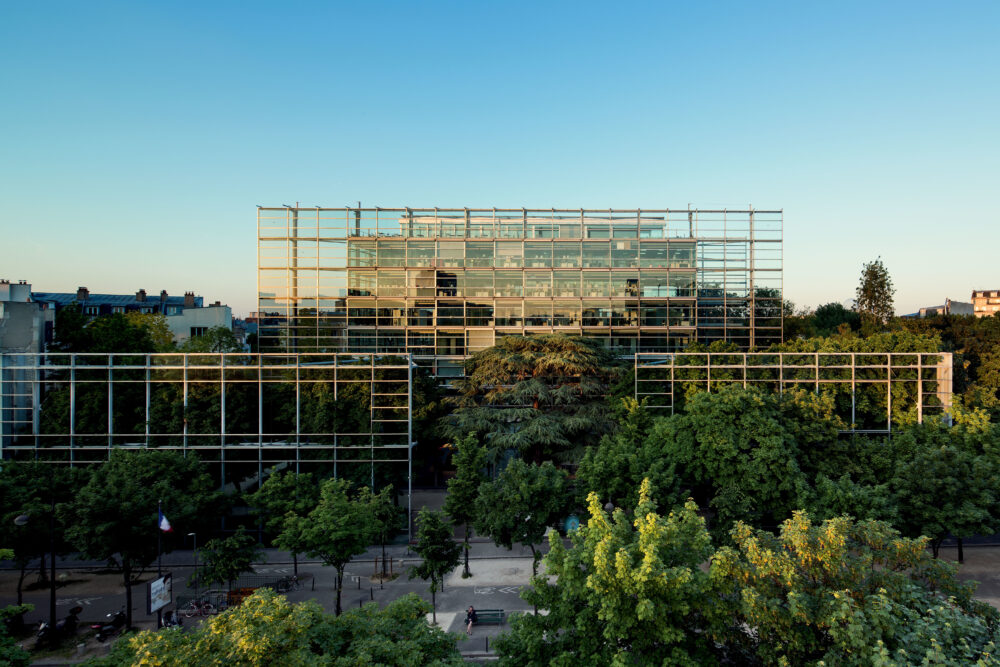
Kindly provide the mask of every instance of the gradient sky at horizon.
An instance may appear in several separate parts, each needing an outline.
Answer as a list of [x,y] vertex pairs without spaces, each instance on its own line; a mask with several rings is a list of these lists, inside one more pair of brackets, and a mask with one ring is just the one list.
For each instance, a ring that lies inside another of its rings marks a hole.
[[151,292],[192,290],[243,315],[256,308],[256,204],[477,207],[638,208],[783,208],[785,213],[785,297],[804,307],[852,298],[863,263],[880,255],[895,281],[897,313],[968,297],[972,289],[999,289],[1000,212],[992,200],[1000,174],[1000,2],[869,2],[807,3],[152,2],[134,1],[4,3],[0,10],[0,225],[0,278],[29,280],[38,291]]

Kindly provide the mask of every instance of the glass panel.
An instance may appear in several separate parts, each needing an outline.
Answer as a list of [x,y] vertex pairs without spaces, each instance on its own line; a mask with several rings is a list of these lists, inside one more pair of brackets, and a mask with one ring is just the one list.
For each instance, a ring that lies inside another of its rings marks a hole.
[[493,271],[465,271],[465,295],[468,297],[488,297],[493,296]]
[[406,326],[406,316],[405,303],[402,301],[397,302],[393,301],[385,301],[380,299],[377,304],[378,320],[377,324],[381,327],[388,326]]
[[560,223],[558,226],[558,234],[559,238],[581,238],[581,225],[578,223],[573,223],[569,224],[565,223]]
[[375,300],[351,300],[348,304],[348,324],[351,326],[374,326],[376,322]]
[[672,304],[669,309],[670,321],[670,326],[694,326],[694,320],[693,305],[689,304]]
[[417,302],[408,306],[408,320],[409,326],[434,326],[435,305],[433,301],[428,302]]
[[466,305],[466,326],[494,326],[494,307],[492,303],[468,302]]
[[609,274],[604,272],[594,273],[590,273],[584,272],[583,279],[582,293],[584,297],[589,297],[610,296],[610,289]]
[[462,267],[464,264],[464,244],[460,242],[438,242],[438,266],[449,267]]
[[695,245],[692,243],[670,243],[669,250],[670,266],[676,268],[694,268],[694,261]]
[[524,315],[525,326],[551,326],[552,320],[552,301],[526,301]]
[[349,241],[349,266],[359,266],[363,267],[376,265],[375,243],[372,241]]
[[576,297],[580,296],[580,290],[581,276],[579,272],[573,271],[559,271],[553,273],[553,295],[559,297]]
[[509,303],[497,302],[494,308],[496,325],[499,326],[520,326],[522,322],[522,306],[520,302]]
[[668,245],[664,242],[642,242],[640,246],[640,266],[643,268],[665,268],[669,265],[668,254]]
[[504,238],[523,238],[523,223],[520,219],[515,222],[500,222],[500,236]]
[[643,302],[640,309],[641,321],[641,326],[650,326],[663,327],[668,326],[668,321],[669,307],[666,302],[658,303]]
[[439,302],[437,310],[437,322],[438,326],[464,326],[464,304],[461,302]]
[[519,271],[515,272],[509,271],[497,271],[495,274],[495,294],[498,296],[522,296],[522,273]]
[[580,316],[581,310],[581,304],[578,302],[553,302],[553,326],[580,326],[581,320]]
[[553,266],[557,268],[576,268],[580,267],[581,246],[579,242],[574,243],[570,242],[557,242],[553,244]]
[[550,268],[552,265],[552,243],[544,242],[533,242],[529,241],[524,243],[524,264],[526,268]]
[[374,296],[376,287],[376,275],[375,271],[350,271],[348,275],[348,296]]
[[607,242],[583,242],[582,252],[584,268],[610,268],[610,244]]
[[435,338],[433,331],[424,332],[408,331],[408,346],[411,353],[416,354],[422,354],[429,355],[434,354]]
[[548,221],[542,222],[528,220],[528,237],[533,238],[553,238],[555,234],[555,225],[551,222]]
[[638,266],[638,242],[626,240],[613,240],[611,243],[611,258],[613,267],[628,268],[633,268]]
[[528,297],[547,297],[551,296],[551,284],[552,276],[551,272],[532,272],[530,271],[525,273],[525,285],[524,294]]
[[406,273],[403,271],[383,271],[381,270],[377,272],[377,294],[379,297],[396,296],[405,296],[406,288]]
[[437,339],[437,355],[465,355],[465,336],[464,332],[438,332]]
[[501,268],[518,268],[522,266],[523,248],[521,242],[497,242],[496,247],[496,267]]
[[405,258],[405,251],[403,241],[378,241],[378,267],[400,267],[404,266]]
[[466,246],[466,267],[492,267],[494,258],[494,247],[492,242],[469,242]]
[[638,323],[638,302],[634,301],[633,302],[613,301],[611,304],[611,326],[636,326]]
[[457,272],[437,271],[437,297],[453,297],[462,296],[463,292],[464,272]]
[[695,296],[695,274],[671,273],[669,277],[670,286],[669,291],[669,296],[687,297]]
[[608,301],[594,301],[584,300],[583,307],[582,322],[583,326],[610,326],[610,305]]
[[640,272],[640,278],[641,296],[646,297],[664,297],[671,296],[669,289],[669,280],[667,271],[644,271]]
[[433,242],[421,241],[409,241],[407,244],[407,265],[415,267],[429,267],[433,265],[433,261],[435,257],[435,245]]
[[638,297],[638,272],[622,272],[616,271],[611,273],[611,296],[616,297]]
[[633,239],[638,237],[637,223],[625,224],[619,223],[613,226],[613,238],[620,239],[620,238]]
[[409,296],[424,297],[433,297],[436,293],[436,272],[432,270],[414,271],[407,271],[408,281]]

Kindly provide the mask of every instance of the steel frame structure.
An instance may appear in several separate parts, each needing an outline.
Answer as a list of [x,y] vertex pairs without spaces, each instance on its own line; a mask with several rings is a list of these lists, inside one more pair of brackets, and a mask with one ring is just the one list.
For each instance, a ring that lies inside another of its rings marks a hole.
[[[846,390],[850,397],[850,414],[841,415],[850,426],[845,433],[888,433],[892,431],[894,414],[908,413],[920,424],[927,414],[939,414],[947,419],[952,403],[953,353],[894,352],[890,353],[857,352],[768,352],[764,353],[709,353],[637,354],[634,363],[636,400],[647,399],[648,408],[673,411],[679,399],[678,390],[687,385],[710,392],[719,386],[735,384],[746,388],[752,386],[766,387],[781,393],[792,388],[808,388],[815,392],[830,391],[836,394]],[[884,428],[857,428],[859,390],[883,386],[885,393]]]
[[783,213],[779,210],[606,209],[334,208],[258,207],[258,309],[262,350],[294,351],[410,352],[419,363],[430,363],[436,376],[461,373],[461,361],[473,352],[493,344],[497,336],[560,332],[600,337],[622,354],[676,351],[691,341],[731,340],[748,349],[781,341]]
[[[25,456],[73,465],[105,461],[113,448],[153,448],[195,453],[219,467],[223,487],[227,486],[226,465],[237,466],[236,471],[251,472],[247,486],[262,481],[269,472],[291,467],[296,471],[319,464],[331,466],[335,477],[341,465],[370,465],[373,488],[376,464],[405,465],[408,505],[412,514],[412,361],[408,354],[370,355],[339,353],[294,354],[194,353],[131,354],[51,353],[47,354],[0,354],[0,458]],[[323,409],[335,412],[340,391],[359,384],[361,396],[367,395],[368,419],[357,418],[361,428],[353,432],[318,432],[305,428],[305,417],[317,411],[309,392],[322,383],[333,402]],[[100,428],[83,432],[78,428],[80,404],[85,393],[93,416],[95,395],[101,405]],[[55,407],[57,426],[41,424],[45,400],[61,392],[63,403]],[[285,428],[277,428],[267,412],[286,406]],[[197,414],[213,413],[214,428],[193,428]],[[165,423],[175,426],[170,430],[155,429]]]

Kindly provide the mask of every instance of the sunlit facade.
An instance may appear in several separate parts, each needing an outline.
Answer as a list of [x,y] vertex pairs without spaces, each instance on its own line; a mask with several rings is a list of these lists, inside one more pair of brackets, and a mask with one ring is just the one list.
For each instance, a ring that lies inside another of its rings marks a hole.
[[693,341],[729,340],[744,349],[764,347],[780,340],[782,331],[782,211],[744,210],[608,210],[305,208],[258,208],[258,296],[261,351],[299,352],[408,353],[440,377],[460,376],[463,358],[507,335],[560,332],[594,337],[621,354],[679,351]]

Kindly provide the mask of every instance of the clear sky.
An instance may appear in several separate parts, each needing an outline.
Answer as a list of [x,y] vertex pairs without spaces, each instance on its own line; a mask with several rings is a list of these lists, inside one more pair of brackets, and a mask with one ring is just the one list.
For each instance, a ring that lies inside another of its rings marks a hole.
[[172,2],[120,1],[0,3],[0,277],[29,280],[37,290],[111,292],[194,290],[243,314],[255,308],[255,205],[324,205],[608,208],[754,207],[785,210],[785,295],[801,306],[851,299],[863,262],[881,255],[895,282],[897,313],[969,296],[971,289],[1000,288],[1000,187],[1000,2],[655,2]]

